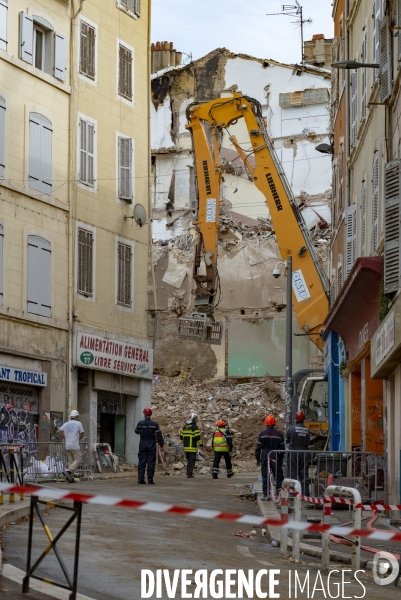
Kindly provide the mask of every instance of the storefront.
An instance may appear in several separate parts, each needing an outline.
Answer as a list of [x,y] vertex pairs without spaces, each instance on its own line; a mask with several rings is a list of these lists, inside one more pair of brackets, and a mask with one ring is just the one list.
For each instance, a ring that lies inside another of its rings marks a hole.
[[372,339],[372,354],[371,369],[372,375],[384,388],[385,427],[387,459],[389,504],[399,504],[401,500],[401,297],[399,296],[394,302],[388,314],[378,328]]
[[[380,471],[384,474],[384,451],[385,447],[383,421],[383,383],[373,378],[371,360],[371,339],[379,324],[379,300],[382,271],[382,257],[369,257],[357,259],[340,295],[337,299],[326,320],[326,326],[328,330],[336,332],[343,339],[345,350],[345,360],[343,364],[336,363],[344,380],[344,420],[340,419],[340,425],[343,429],[340,434],[340,439],[345,439],[345,444],[341,444],[342,449],[372,452],[380,456]],[[341,414],[341,396],[339,393],[337,405]]]
[[72,404],[77,406],[89,443],[91,454],[96,443],[109,443],[114,454],[119,455],[120,459],[133,463],[137,462],[138,436],[134,434],[135,425],[142,417],[143,408],[151,404],[151,383],[153,371],[153,352],[150,342],[146,339],[138,339],[86,326],[76,325],[74,332],[74,380],[73,387],[75,391]]

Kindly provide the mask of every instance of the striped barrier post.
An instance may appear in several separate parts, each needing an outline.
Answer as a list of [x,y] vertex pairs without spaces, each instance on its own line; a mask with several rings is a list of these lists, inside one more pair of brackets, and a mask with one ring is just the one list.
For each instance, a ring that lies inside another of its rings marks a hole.
[[[288,514],[289,494],[288,490],[284,489],[283,485],[281,492],[281,523],[288,523]],[[285,526],[281,528],[280,553],[283,555],[287,555],[288,535],[288,530]]]
[[[361,519],[362,515],[361,502],[361,496],[359,491],[354,488],[330,485],[326,488],[324,497],[325,501],[325,508],[326,506],[326,498],[330,505],[330,514],[331,512],[331,502],[333,497],[335,498],[347,494],[353,496],[353,503],[354,507],[353,512],[353,530],[361,530]],[[360,569],[360,537],[355,534],[352,538],[352,568],[354,573]],[[328,568],[330,537],[328,534],[328,549],[327,558],[325,555],[325,560],[327,560],[327,566]],[[323,552],[322,554],[322,569],[323,567]],[[330,522],[329,518],[328,525]]]
[[[284,479],[282,486],[282,493],[285,492],[287,496],[287,504],[286,508],[287,512],[287,522],[288,520],[288,495],[290,492],[293,496],[293,515],[292,522],[301,522],[301,508],[302,490],[300,482],[294,479]],[[300,556],[300,545],[301,531],[298,529],[293,529],[293,537],[292,556],[295,562],[299,562]],[[287,545],[285,545],[285,555],[287,552]],[[287,537],[284,543],[287,544]]]
[[[327,532],[322,532],[322,546],[321,567],[323,571],[329,571],[330,553],[330,534]],[[323,524],[327,529],[330,527],[331,511],[332,507],[331,503],[331,499],[326,497],[322,500],[324,501],[323,516]]]

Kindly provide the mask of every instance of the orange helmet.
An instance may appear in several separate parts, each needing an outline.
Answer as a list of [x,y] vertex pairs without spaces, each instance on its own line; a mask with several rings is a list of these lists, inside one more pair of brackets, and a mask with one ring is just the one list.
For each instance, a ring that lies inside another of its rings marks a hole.
[[272,426],[276,425],[276,420],[274,416],[273,415],[269,415],[265,418],[264,423],[268,426]]
[[219,419],[216,424],[218,428],[219,427],[224,427],[226,425],[226,421],[221,419]]

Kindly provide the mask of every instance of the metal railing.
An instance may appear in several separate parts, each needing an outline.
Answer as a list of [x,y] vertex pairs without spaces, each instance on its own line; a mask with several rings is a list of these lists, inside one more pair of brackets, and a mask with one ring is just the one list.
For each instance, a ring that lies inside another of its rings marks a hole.
[[382,463],[382,457],[373,453],[356,451],[346,452],[335,452],[311,450],[271,450],[267,457],[272,461],[277,461],[278,465],[282,464],[283,474],[286,478],[300,481],[303,496],[314,498],[323,498],[325,489],[330,485],[356,488],[364,501],[375,501],[384,497],[385,489],[385,473]]
[[[11,443],[12,444],[0,444],[0,482],[4,482],[15,483],[19,485],[24,485],[23,460],[23,446]],[[9,495],[9,502],[12,503],[15,501],[15,494],[11,492]],[[4,494],[0,492],[0,505],[2,505],[4,501]],[[24,496],[21,492],[20,496],[20,500],[24,500]]]
[[[64,442],[30,442],[25,445],[22,453],[23,469],[25,480],[34,480],[35,482],[39,480],[52,478],[58,480],[64,477],[63,473],[68,468],[68,457]],[[82,459],[81,465],[75,470],[75,474],[81,477],[89,478],[92,472],[92,466],[90,462],[88,445],[86,441],[80,443],[80,447]]]

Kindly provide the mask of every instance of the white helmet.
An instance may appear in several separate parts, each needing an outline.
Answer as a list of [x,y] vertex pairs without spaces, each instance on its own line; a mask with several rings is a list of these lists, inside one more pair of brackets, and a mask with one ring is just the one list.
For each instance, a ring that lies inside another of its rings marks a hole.
[[79,412],[76,410],[72,410],[70,416],[72,418],[78,417],[79,416]]
[[198,419],[198,415],[194,413],[191,413],[190,419],[186,421],[186,424],[191,424],[189,423],[196,422]]

